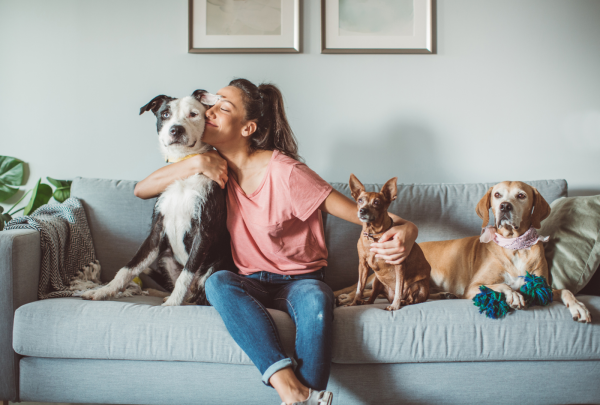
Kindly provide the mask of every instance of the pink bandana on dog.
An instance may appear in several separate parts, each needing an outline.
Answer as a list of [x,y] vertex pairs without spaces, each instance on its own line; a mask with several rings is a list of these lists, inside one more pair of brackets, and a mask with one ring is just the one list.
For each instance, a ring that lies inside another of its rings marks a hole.
[[506,238],[495,232],[496,228],[492,225],[482,229],[480,240],[481,243],[488,243],[493,240],[498,245],[504,248],[513,250],[530,249],[539,241],[546,242],[549,240],[549,236],[543,237],[538,234],[535,228],[531,227],[529,229],[526,233],[516,238]]

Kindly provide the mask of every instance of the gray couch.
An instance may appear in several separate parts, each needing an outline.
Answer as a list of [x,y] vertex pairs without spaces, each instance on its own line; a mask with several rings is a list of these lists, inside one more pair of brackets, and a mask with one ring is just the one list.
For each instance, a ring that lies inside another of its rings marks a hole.
[[[0,231],[0,400],[25,401],[139,404],[279,404],[277,392],[261,383],[261,375],[229,335],[218,313],[211,307],[160,307],[161,299],[137,297],[94,303],[74,298],[35,300],[40,262],[39,234],[32,231]],[[580,296],[596,321],[589,326],[573,322],[567,309],[558,303],[514,313],[503,320],[487,320],[468,300],[431,301],[392,312],[383,311],[385,304],[335,309],[333,364],[328,389],[334,392],[334,404],[456,403],[600,403],[600,297]],[[128,261],[148,232],[154,201],[143,201],[132,196],[135,182],[77,178],[72,185],[72,194],[84,203],[105,282]],[[491,184],[442,184],[400,185],[398,199],[391,205],[391,211],[414,222],[419,228],[419,242],[477,235],[482,225],[474,207]],[[361,227],[326,215],[325,230],[330,262],[324,279],[334,290],[353,284],[357,278],[356,243]],[[270,309],[288,352],[293,353],[295,327],[288,314]],[[564,180],[530,181],[549,202],[568,193]],[[335,188],[349,196],[347,184],[334,184]],[[379,190],[381,185],[367,185],[367,190]]]

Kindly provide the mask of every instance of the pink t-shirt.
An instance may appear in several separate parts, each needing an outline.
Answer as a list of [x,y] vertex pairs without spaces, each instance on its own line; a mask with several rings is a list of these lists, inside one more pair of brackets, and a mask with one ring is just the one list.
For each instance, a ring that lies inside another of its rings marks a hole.
[[330,193],[333,187],[304,164],[293,159],[275,150],[273,154],[262,182],[253,193],[247,196],[231,174],[227,186],[227,226],[230,233],[233,258],[241,273],[247,275],[260,271],[265,271],[285,275],[292,275],[309,273],[319,269],[327,264],[327,256],[321,212],[317,209]]

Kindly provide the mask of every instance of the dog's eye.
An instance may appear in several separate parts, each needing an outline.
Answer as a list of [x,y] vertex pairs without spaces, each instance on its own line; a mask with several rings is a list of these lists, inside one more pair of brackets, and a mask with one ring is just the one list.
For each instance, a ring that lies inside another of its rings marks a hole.
[[198,115],[196,112],[190,112],[190,117],[194,118],[195,117]]
[[163,112],[161,116],[162,116],[162,118],[166,119],[170,117],[170,113],[166,111],[164,112]]
[[494,195],[495,198],[500,198],[500,193],[496,192]]
[[522,193],[521,193],[517,195],[517,198],[521,199],[525,199],[526,197],[526,195]]
[[374,200],[373,202],[373,206],[374,205],[376,206],[380,204],[380,201],[378,200]]
[[359,198],[357,202],[361,204],[362,204],[363,201],[361,197],[360,200]]

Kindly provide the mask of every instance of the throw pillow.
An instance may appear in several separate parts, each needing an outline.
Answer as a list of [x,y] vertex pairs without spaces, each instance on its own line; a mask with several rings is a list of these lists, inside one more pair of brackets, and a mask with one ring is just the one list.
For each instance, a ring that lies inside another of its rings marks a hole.
[[555,200],[551,205],[551,214],[542,224],[539,234],[545,236],[550,236],[550,240],[545,246],[545,253],[552,279],[552,287],[558,289],[568,289],[575,294],[584,288],[600,265],[600,195],[587,197],[565,197]]

